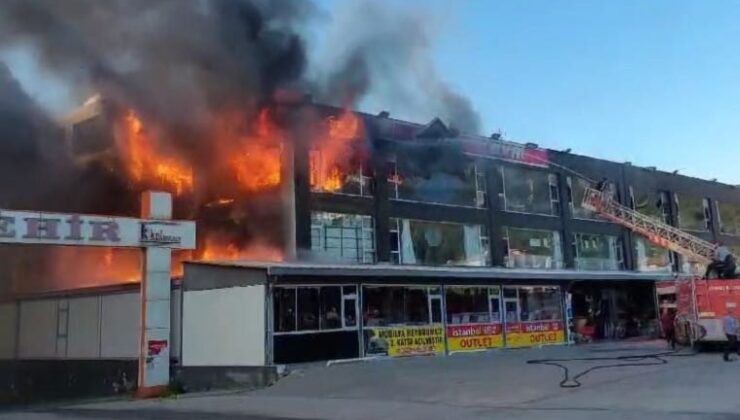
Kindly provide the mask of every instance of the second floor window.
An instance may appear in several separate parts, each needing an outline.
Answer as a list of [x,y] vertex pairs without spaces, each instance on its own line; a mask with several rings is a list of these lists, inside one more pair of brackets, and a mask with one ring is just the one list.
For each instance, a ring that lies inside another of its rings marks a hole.
[[620,270],[624,269],[622,245],[621,240],[615,236],[595,234],[577,233],[574,236],[574,247],[575,263],[576,269],[583,270]]
[[637,258],[636,267],[638,271],[651,271],[668,272],[672,271],[673,261],[673,255],[669,250],[650,243],[647,239],[634,235],[634,244]]
[[[576,218],[598,220],[604,220],[593,212],[581,206],[585,194],[586,188],[591,186],[589,182],[581,178],[567,177],[568,199],[572,217]],[[607,192],[612,199],[617,199],[617,196],[615,184],[609,183]]]
[[506,267],[515,268],[558,269],[563,268],[563,259],[560,233],[556,231],[516,228],[506,227],[504,231],[503,243],[505,252],[504,261]]
[[375,259],[374,223],[371,216],[363,215],[320,212],[313,212],[311,218],[311,250],[320,258],[324,258],[333,262],[356,263],[373,263]]
[[405,219],[390,219],[390,226],[391,241],[390,245],[392,262],[399,264],[484,266],[489,264],[489,241],[483,226],[477,225],[466,225],[454,223],[431,222]]

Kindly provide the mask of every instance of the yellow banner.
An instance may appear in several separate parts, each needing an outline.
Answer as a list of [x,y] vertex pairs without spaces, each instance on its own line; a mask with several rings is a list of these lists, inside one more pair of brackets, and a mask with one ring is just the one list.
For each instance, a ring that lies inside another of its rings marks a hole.
[[444,328],[435,324],[434,326],[410,327],[366,328],[366,355],[385,355],[393,357],[435,354],[441,354],[445,352],[444,337]]
[[541,345],[561,343],[565,342],[565,332],[563,323],[558,321],[542,321],[538,322],[527,322],[507,324],[506,329],[506,347],[529,347]]
[[503,346],[503,337],[501,324],[464,324],[462,325],[451,325],[447,327],[447,339],[448,349],[450,352],[484,350]]

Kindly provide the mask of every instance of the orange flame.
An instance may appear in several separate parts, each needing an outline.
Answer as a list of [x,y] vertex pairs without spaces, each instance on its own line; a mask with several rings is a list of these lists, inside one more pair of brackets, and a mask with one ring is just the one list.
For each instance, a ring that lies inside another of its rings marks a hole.
[[233,243],[217,240],[213,238],[207,238],[204,245],[200,250],[200,257],[196,260],[203,261],[226,261],[245,260],[268,261],[283,261],[284,257],[282,252],[279,248],[265,244],[255,243],[241,249]]
[[237,181],[244,190],[251,192],[260,191],[280,185],[281,179],[281,159],[284,137],[280,130],[270,117],[269,113],[266,109],[261,111],[258,117],[256,127],[252,135],[244,135],[238,131],[241,124],[238,114],[227,117],[219,124],[221,136],[239,136],[239,147],[230,160],[231,168],[234,172]]
[[153,182],[159,184],[164,184],[172,188],[175,195],[180,195],[186,190],[190,191],[193,187],[193,181],[192,170],[187,166],[173,158],[163,156],[156,151],[155,144],[145,129],[141,120],[133,110],[128,110],[123,121],[123,138],[129,173],[135,182]]
[[357,139],[362,133],[362,126],[360,118],[355,114],[349,111],[345,111],[337,118],[333,116],[327,119],[327,134],[316,144],[316,150],[312,151],[310,177],[310,184],[313,190],[332,192],[340,190],[348,173],[344,168],[348,157],[351,153],[350,149],[353,141]]

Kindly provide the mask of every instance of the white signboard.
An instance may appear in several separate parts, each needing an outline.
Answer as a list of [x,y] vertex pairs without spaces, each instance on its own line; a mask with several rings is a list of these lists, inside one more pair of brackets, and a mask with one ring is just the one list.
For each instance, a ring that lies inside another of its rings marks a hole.
[[191,221],[150,220],[122,217],[113,217],[94,215],[52,213],[29,211],[0,210],[0,243],[33,244],[120,247],[162,247],[176,249],[195,249],[195,222]]

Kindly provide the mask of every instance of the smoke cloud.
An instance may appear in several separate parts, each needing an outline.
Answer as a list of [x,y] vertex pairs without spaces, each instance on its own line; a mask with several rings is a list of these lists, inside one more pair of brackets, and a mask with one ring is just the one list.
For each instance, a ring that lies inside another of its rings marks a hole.
[[478,134],[480,127],[480,118],[470,101],[440,79],[435,70],[431,52],[435,18],[422,10],[388,6],[384,3],[363,0],[345,3],[345,7],[338,13],[330,40],[325,48],[326,54],[317,61],[315,70],[320,84],[320,99],[344,106],[361,103],[368,98],[394,113],[398,113],[407,118],[431,120],[435,115],[455,129],[471,134]]

